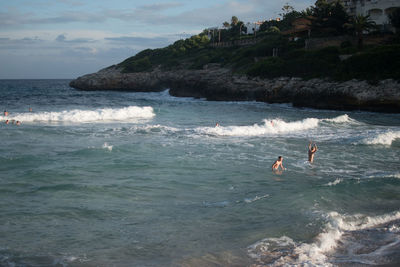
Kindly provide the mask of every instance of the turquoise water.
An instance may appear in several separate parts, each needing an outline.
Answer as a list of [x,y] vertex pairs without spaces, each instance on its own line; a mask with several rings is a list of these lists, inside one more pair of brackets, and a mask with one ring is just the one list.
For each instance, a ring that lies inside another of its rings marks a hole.
[[[9,116],[0,116],[2,143],[0,151],[0,265],[11,266],[195,266],[306,265],[310,266],[400,264],[400,115],[359,112],[326,111],[294,108],[290,106],[251,102],[210,102],[199,99],[170,97],[168,93],[84,92],[70,88],[67,80],[1,80],[0,85],[0,107],[9,111]],[[310,139],[319,147],[313,164],[307,163],[307,146]],[[281,154],[285,171],[276,173],[271,171],[271,165]],[[5,119],[22,121],[20,126],[4,123]]]

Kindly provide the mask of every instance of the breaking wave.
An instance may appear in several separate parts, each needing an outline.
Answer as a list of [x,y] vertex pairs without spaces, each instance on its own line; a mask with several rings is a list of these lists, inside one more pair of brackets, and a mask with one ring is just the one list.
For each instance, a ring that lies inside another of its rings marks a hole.
[[351,118],[346,114],[330,119],[322,119],[322,121],[336,123],[358,123],[357,121]]
[[153,118],[155,114],[152,107],[146,107],[130,106],[128,107],[115,109],[107,108],[92,110],[79,110],[79,109],[56,112],[48,112],[26,113],[18,113],[5,117],[1,117],[1,120],[9,119],[10,120],[18,120],[24,122],[72,122],[76,123],[99,122],[125,121],[130,122],[140,119],[148,119]]
[[330,119],[326,119],[308,118],[301,120],[289,122],[284,121],[280,119],[264,119],[262,124],[256,124],[248,126],[227,126],[205,127],[200,127],[195,129],[196,133],[204,134],[220,136],[257,136],[271,134],[276,134],[296,132],[317,128],[320,122],[348,123],[357,122],[352,119],[346,114]]
[[359,144],[374,145],[385,145],[390,146],[396,139],[400,139],[400,131],[389,131],[387,132],[378,134],[377,136],[369,137],[362,140]]
[[[334,212],[327,214],[327,222],[322,232],[316,237],[312,243],[299,243],[286,236],[275,238],[266,238],[248,247],[248,255],[260,264],[272,266],[333,266],[335,261],[339,258],[348,263],[355,262],[373,264],[379,264],[385,261],[384,255],[388,253],[386,250],[392,250],[397,249],[400,244],[399,227],[400,211],[373,217],[359,214],[351,216],[347,216]],[[366,251],[374,247],[373,253],[358,254],[350,248],[357,241],[359,246],[365,246],[364,249],[359,247],[359,251]],[[376,235],[372,237],[372,243],[383,235],[384,242],[375,241],[372,245],[370,240],[367,244],[363,244],[366,235],[370,235],[375,229]],[[338,250],[344,250],[347,258],[343,260],[343,251]],[[346,249],[346,245],[350,247]]]
[[263,124],[260,125],[256,124],[249,126],[227,126],[205,127],[201,127],[196,129],[195,131],[201,134],[205,134],[221,136],[256,136],[270,134],[275,134],[293,132],[315,128],[318,126],[319,120],[314,118],[309,118],[300,121],[288,122],[278,119],[268,120],[264,120]]

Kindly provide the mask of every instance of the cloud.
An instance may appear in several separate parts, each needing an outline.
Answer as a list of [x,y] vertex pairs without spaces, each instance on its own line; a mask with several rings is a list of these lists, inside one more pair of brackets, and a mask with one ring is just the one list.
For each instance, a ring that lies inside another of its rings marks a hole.
[[138,37],[122,36],[120,37],[112,37],[106,38],[104,39],[110,41],[115,42],[129,44],[145,45],[154,46],[154,45],[158,46],[162,44],[168,45],[166,44],[168,44],[170,40],[168,38],[164,37],[156,37],[152,38]]
[[92,43],[97,41],[92,39],[86,38],[78,38],[70,40],[67,40],[66,36],[63,34],[61,34],[56,37],[55,41],[63,43]]
[[[7,27],[11,26],[77,23],[102,23],[117,20],[124,22],[135,22],[147,25],[178,26],[182,29],[197,26],[202,28],[220,25],[223,21],[228,20],[234,15],[245,22],[249,22],[277,17],[284,3],[280,0],[271,0],[267,2],[264,0],[253,0],[239,1],[237,0],[220,2],[201,8],[190,9],[188,4],[184,5],[183,2],[176,2],[160,3],[144,5],[129,9],[111,9],[103,7],[102,9],[94,11],[88,11],[85,9],[77,10],[77,8],[50,16],[44,16],[30,12],[21,13],[15,10],[9,10],[6,12],[0,12],[0,26]],[[298,11],[312,4],[313,0],[301,0],[295,1],[293,0],[288,3],[292,4]],[[57,0],[70,5],[80,5],[84,3],[75,0]]]
[[181,7],[184,5],[181,3],[176,2],[173,2],[169,3],[160,3],[140,6],[136,9],[144,11],[143,10],[155,12],[156,11],[164,11],[168,9],[179,7]]
[[59,34],[55,40],[59,42],[64,42],[66,39],[65,35],[61,34],[60,36]]
[[[223,3],[217,3],[207,7],[191,9],[178,13],[164,12],[169,9],[177,7],[182,7],[182,5],[174,3],[154,5],[142,6],[129,10],[119,10],[117,9],[105,11],[107,17],[130,22],[134,21],[142,23],[146,25],[153,25],[164,26],[169,25],[178,26],[182,29],[195,26],[204,28],[221,25],[223,21],[228,20],[234,15],[245,22],[252,22],[260,20],[264,20],[278,17],[284,3],[280,0],[269,1],[261,0],[249,0],[245,1],[226,1]],[[301,10],[308,6],[311,0],[301,0],[292,5],[297,9]]]

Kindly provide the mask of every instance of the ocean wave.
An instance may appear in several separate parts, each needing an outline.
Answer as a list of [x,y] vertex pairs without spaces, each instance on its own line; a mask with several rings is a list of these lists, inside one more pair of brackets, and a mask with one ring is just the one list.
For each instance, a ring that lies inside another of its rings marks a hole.
[[141,133],[155,133],[160,132],[164,134],[167,133],[174,133],[180,131],[180,129],[173,127],[165,126],[157,124],[155,125],[148,125],[138,126],[134,126],[130,128],[130,131]]
[[397,139],[400,139],[400,131],[386,131],[388,132],[378,134],[378,135],[371,137],[365,138],[356,144],[375,145],[382,145],[391,146],[393,142]]
[[375,173],[367,175],[366,178],[370,179],[379,178],[395,178],[400,179],[400,173],[396,173],[380,172],[382,173],[377,172],[379,173]]
[[72,122],[76,123],[99,122],[127,121],[130,122],[139,119],[148,119],[153,118],[155,114],[152,107],[147,107],[129,106],[129,107],[113,109],[114,108],[107,108],[92,110],[82,110],[76,109],[57,112],[48,112],[26,113],[18,113],[5,117],[0,117],[0,121],[5,119],[22,121],[23,122]]
[[308,118],[300,121],[286,122],[280,119],[276,119],[270,120],[265,119],[261,125],[256,124],[249,126],[227,126],[205,127],[200,127],[195,129],[195,133],[220,136],[256,136],[269,134],[273,134],[286,133],[300,131],[315,128],[319,125],[318,124],[319,120],[314,118]]
[[[391,234],[397,234],[399,226],[397,223],[390,225],[391,223],[400,221],[400,211],[378,216],[368,216],[359,214],[350,216],[342,215],[336,212],[332,212],[326,215],[327,222],[322,233],[317,236],[312,243],[299,243],[286,236],[275,238],[266,238],[248,247],[248,255],[260,264],[272,266],[333,266],[335,251],[339,245],[343,246],[344,235],[356,237],[362,236],[362,230],[367,230],[366,235],[373,229],[379,228],[378,234],[382,234],[381,231]],[[390,245],[397,246],[400,241],[400,236],[392,236]],[[388,242],[381,244],[376,244],[378,247],[376,251],[382,251],[389,247]],[[375,257],[375,261],[379,262],[380,257]],[[360,263],[363,260],[358,257]],[[378,228],[383,225],[387,227]]]
[[320,122],[347,123],[357,123],[357,121],[352,119],[346,114],[334,118],[328,119],[306,118],[302,120],[287,122],[283,120],[278,118],[272,119],[264,119],[262,124],[255,124],[248,126],[220,126],[220,125],[213,127],[200,127],[195,129],[195,132],[199,134],[204,134],[216,136],[256,136],[272,134],[278,134],[296,132],[300,132],[306,130],[314,129],[318,127]]
[[340,123],[346,123],[359,124],[359,122],[351,118],[346,114],[333,118],[329,119],[321,119],[321,121],[335,123],[339,124]]

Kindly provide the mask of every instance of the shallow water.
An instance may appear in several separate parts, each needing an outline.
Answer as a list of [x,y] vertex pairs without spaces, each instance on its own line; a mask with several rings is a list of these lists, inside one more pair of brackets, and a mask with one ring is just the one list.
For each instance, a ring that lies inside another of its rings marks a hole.
[[[9,111],[8,119],[22,121],[22,126],[1,123],[0,129],[3,142],[0,148],[0,265],[21,266],[195,266],[298,265],[324,266],[331,265],[400,264],[400,115],[359,112],[326,111],[294,108],[288,105],[273,105],[251,102],[209,102],[199,99],[170,97],[168,93],[84,92],[69,88],[67,80],[2,80],[0,84],[0,107]],[[319,147],[313,164],[307,163],[307,146],[310,139]],[[271,165],[280,154],[286,169],[283,173],[272,173]],[[0,116],[2,123],[7,118]]]

